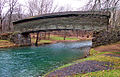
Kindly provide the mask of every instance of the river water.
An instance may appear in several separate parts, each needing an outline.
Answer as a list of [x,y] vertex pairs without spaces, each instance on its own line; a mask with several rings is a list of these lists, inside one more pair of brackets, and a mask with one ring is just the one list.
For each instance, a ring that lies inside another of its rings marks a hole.
[[12,48],[4,49],[0,49],[0,77],[36,77],[40,75],[42,75],[58,67],[71,62],[74,60],[76,60],[83,57],[85,52],[89,50],[92,43],[91,41],[83,41],[81,42],[71,42],[61,43],[46,45],[41,46],[37,47],[26,47]]

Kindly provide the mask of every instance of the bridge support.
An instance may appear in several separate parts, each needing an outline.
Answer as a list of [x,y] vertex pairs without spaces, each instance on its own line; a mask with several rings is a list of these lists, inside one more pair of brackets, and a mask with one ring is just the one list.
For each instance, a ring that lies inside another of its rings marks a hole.
[[50,34],[52,33],[48,32],[48,41],[50,38]]
[[120,30],[109,30],[111,31],[105,30],[102,30],[98,31],[94,31],[93,33],[92,46],[93,47],[95,47],[103,45],[107,45],[112,43],[116,43],[116,42],[120,41]]
[[29,33],[24,34],[18,33],[16,34],[12,34],[10,38],[10,41],[18,45],[23,46],[27,46],[31,45],[31,38]]
[[64,40],[66,40],[67,32],[65,29],[64,34]]
[[35,46],[38,46],[39,34],[39,32],[37,32],[37,34]]

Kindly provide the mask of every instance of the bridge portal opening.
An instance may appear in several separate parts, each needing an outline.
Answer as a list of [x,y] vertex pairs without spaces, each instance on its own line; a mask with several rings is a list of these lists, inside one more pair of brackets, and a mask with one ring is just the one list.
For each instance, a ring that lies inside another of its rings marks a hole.
[[75,41],[88,40],[92,40],[92,31],[86,30],[56,30],[52,31],[40,31],[32,33],[30,33],[31,39],[31,41],[32,45],[36,45],[37,46],[43,44],[48,44],[60,42],[68,42],[66,41],[70,42]]

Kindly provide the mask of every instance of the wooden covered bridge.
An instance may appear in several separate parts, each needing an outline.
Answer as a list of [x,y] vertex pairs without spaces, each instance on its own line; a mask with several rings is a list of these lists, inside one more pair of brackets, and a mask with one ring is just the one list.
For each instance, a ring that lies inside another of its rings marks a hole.
[[15,43],[23,45],[30,45],[31,43],[31,39],[29,34],[32,33],[37,32],[37,33],[41,32],[52,31],[58,31],[65,30],[63,31],[72,30],[96,30],[103,29],[107,28],[107,27],[109,24],[110,12],[94,11],[95,12],[91,11],[72,11],[68,12],[61,12],[57,13],[45,14],[37,16],[32,17],[25,19],[13,22],[14,26],[14,31],[18,33],[16,36],[15,34],[16,40],[14,40]]

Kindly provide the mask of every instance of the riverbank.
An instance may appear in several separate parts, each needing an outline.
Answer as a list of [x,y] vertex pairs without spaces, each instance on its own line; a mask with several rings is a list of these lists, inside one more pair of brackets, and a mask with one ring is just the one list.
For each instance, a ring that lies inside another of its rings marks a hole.
[[6,48],[15,47],[19,47],[19,46],[7,40],[0,40],[0,48]]
[[[61,42],[75,42],[79,41],[92,40],[92,38],[84,38],[86,37],[82,38],[72,37],[73,38],[67,37],[65,41],[64,38],[65,37],[55,36],[50,36],[52,37],[48,40],[49,39],[43,40],[39,40],[38,43],[39,47],[41,45],[49,44],[53,44]],[[0,40],[0,48],[7,48],[16,47],[20,47],[20,45],[15,44],[7,40]],[[35,45],[36,39],[32,38],[31,41],[32,45],[31,46]]]
[[78,61],[75,61],[72,63],[62,66],[57,69],[54,70],[50,72],[43,76],[48,77],[52,77],[61,76],[66,77],[64,76],[68,77],[66,76],[79,77],[120,77],[120,48],[119,50],[120,46],[120,42],[114,44],[103,46],[99,46],[101,47],[94,48],[90,50],[90,56],[86,58],[77,60]]

